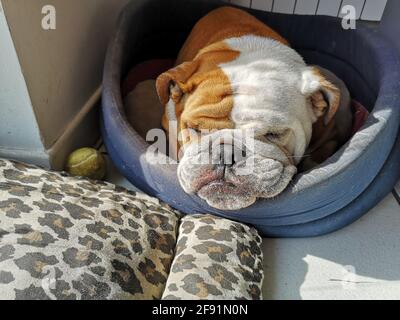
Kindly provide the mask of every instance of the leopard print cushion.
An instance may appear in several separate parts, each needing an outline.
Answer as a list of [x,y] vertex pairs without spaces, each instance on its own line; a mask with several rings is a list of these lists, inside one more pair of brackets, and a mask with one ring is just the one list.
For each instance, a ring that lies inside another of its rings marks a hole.
[[62,173],[49,172],[36,167],[0,159],[0,299],[160,299],[163,295],[163,299],[261,299],[262,265],[261,240],[255,229],[225,219],[209,216],[188,216],[179,221],[182,217],[179,213],[156,199],[106,183],[70,177]]
[[46,171],[38,168],[0,159],[0,299],[160,299],[164,290],[173,257],[180,214],[154,199],[107,183],[95,182]]
[[226,219],[203,215],[184,217],[181,222],[175,256],[168,279],[166,289],[163,295],[163,299],[170,300],[185,299],[193,300],[202,299],[207,300],[220,299],[232,300],[236,299],[245,300],[257,300],[262,298],[261,287],[263,279],[263,258],[261,248],[261,238],[255,229]]

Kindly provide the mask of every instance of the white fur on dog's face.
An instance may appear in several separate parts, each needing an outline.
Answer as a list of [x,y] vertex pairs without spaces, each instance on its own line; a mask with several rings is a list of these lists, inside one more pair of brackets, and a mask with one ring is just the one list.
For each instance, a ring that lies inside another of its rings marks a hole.
[[[289,47],[270,39],[251,35],[225,40],[226,44],[231,48],[240,52],[240,56],[233,61],[219,65],[229,79],[232,87],[234,101],[231,117],[236,129],[221,130],[206,136],[213,141],[223,135],[232,135],[236,132],[253,132],[253,146],[246,149],[246,158],[229,166],[219,165],[214,163],[200,164],[198,160],[210,152],[204,136],[185,147],[178,169],[178,178],[184,190],[188,193],[196,193],[211,206],[224,210],[235,210],[250,206],[259,198],[271,198],[282,192],[287,186],[297,171],[295,165],[299,163],[310,141],[312,133],[312,125],[317,119],[309,98],[311,94],[320,89],[321,85],[319,80],[297,52]],[[238,173],[247,160],[252,160],[253,170],[245,174]]]
[[261,37],[253,36],[246,36],[238,38],[230,39],[226,41],[233,50],[240,50],[241,54],[236,60],[222,65],[221,68],[228,77],[232,85],[234,94],[234,104],[231,116],[236,128],[254,129],[257,137],[272,137],[272,142],[282,144],[297,163],[303,155],[312,135],[312,124],[316,119],[313,112],[312,107],[304,88],[310,85],[304,83],[304,78],[309,70],[302,58],[296,51],[287,46],[275,41]]
[[[223,129],[198,139],[196,143],[191,143],[185,147],[184,154],[178,166],[178,178],[186,193],[196,193],[203,199],[207,201],[209,205],[222,210],[237,210],[248,206],[254,203],[258,197],[269,198],[277,195],[284,190],[291,179],[296,172],[296,168],[283,149],[263,139],[255,139],[244,130]],[[246,155],[235,156],[235,163],[227,164],[235,152],[237,147],[240,153],[245,149]],[[223,147],[225,152],[222,156],[224,159],[223,163],[219,163],[222,154],[217,151],[219,146]],[[210,153],[210,144],[213,149]],[[220,142],[225,142],[221,146]]]

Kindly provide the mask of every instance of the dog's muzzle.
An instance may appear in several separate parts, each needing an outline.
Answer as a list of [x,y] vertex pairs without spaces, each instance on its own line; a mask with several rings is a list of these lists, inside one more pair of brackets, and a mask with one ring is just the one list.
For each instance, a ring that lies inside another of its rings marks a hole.
[[297,171],[290,158],[281,148],[271,143],[256,139],[249,131],[224,129],[205,136],[195,142],[189,143],[184,149],[183,156],[178,167],[178,177],[181,185],[185,191],[190,194],[196,193],[211,206],[223,210],[236,210],[250,206],[259,198],[271,198],[281,193],[287,186]]

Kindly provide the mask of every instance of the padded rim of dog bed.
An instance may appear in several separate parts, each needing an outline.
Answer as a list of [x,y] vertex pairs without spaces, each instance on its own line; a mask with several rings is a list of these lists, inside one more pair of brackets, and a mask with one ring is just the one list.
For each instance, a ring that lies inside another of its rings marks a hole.
[[[373,106],[370,116],[363,128],[341,149],[325,163],[308,173],[299,174],[288,189],[275,199],[260,200],[251,207],[237,211],[222,211],[210,207],[201,199],[188,195],[180,188],[176,175],[176,165],[153,165],[144,160],[147,144],[129,125],[123,112],[120,83],[125,74],[133,64],[147,59],[173,57],[196,21],[210,10],[224,4],[220,2],[188,0],[184,2],[155,0],[134,0],[124,10],[114,37],[110,44],[105,65],[103,100],[103,137],[112,158],[119,169],[129,180],[144,191],[159,198],[185,213],[210,213],[252,224],[261,229],[268,227],[275,228],[302,225],[323,219],[344,208],[359,196],[372,182],[382,168],[392,149],[399,128],[400,110],[400,63],[396,52],[375,29],[358,24],[356,30],[343,30],[338,19],[321,16],[291,16],[248,10],[275,29],[288,39],[294,48],[300,52],[308,63],[318,64],[333,71],[346,82],[354,98],[367,106]],[[160,57],[160,48],[165,48],[164,56]]]

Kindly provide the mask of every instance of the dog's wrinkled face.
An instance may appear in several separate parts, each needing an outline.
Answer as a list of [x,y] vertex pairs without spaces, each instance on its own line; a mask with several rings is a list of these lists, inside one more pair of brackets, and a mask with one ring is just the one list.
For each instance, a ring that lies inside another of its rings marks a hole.
[[254,139],[250,131],[248,133],[239,129],[223,129],[202,137],[184,147],[183,156],[179,164],[178,171],[179,180],[184,190],[188,193],[196,193],[214,207],[225,210],[233,210],[246,207],[254,203],[258,197],[269,198],[278,195],[287,185],[296,172],[296,168],[282,147],[260,136]]
[[286,188],[296,172],[296,166],[300,161],[310,141],[312,133],[312,125],[318,117],[324,115],[326,123],[332,118],[339,103],[340,97],[339,90],[321,76],[315,68],[306,66],[301,57],[292,49],[280,43],[256,36],[248,36],[237,38],[232,38],[201,52],[193,61],[187,62],[160,76],[157,82],[157,89],[162,102],[166,105],[167,110],[164,117],[163,124],[168,131],[170,121],[177,121],[179,134],[180,160],[178,168],[178,178],[185,192],[198,195],[213,207],[224,210],[236,210],[250,206],[259,198],[269,198],[277,196]]

